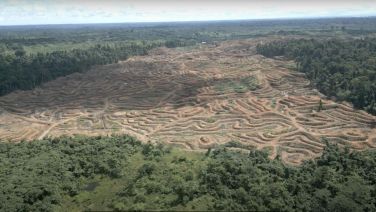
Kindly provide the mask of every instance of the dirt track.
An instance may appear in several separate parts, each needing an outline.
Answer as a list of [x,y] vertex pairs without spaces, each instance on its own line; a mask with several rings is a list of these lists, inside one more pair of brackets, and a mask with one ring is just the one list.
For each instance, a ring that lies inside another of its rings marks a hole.
[[[163,142],[193,150],[204,149],[231,141],[235,141],[244,145],[270,149],[273,157],[279,155],[285,162],[297,164],[306,159],[318,156],[324,147],[323,137],[342,145],[349,144],[354,149],[376,148],[376,117],[354,109],[346,103],[338,103],[328,100],[316,91],[311,89],[309,81],[300,73],[290,70],[295,65],[290,61],[268,59],[255,54],[255,46],[260,40],[237,41],[224,42],[216,46],[205,45],[192,49],[155,49],[147,56],[134,57],[121,63],[99,67],[82,74],[74,74],[48,83],[32,91],[17,91],[0,98],[0,139],[14,141],[40,139],[49,136],[71,135],[75,134],[100,135],[127,133],[144,141]],[[324,110],[317,112],[320,98],[323,98]]]

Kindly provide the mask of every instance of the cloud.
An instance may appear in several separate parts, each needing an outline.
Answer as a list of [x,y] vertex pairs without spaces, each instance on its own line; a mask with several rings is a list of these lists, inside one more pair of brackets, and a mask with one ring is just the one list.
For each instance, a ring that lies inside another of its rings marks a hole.
[[376,15],[376,1],[372,0],[318,0],[314,1],[292,0],[265,0],[261,1],[251,0],[233,0],[229,1],[197,0],[163,0],[159,1],[153,0],[107,0],[105,1],[93,0],[0,0],[0,25],[25,24],[79,23],[120,22],[167,21],[221,20],[228,19],[255,19],[278,18],[316,17],[337,16],[363,16]]

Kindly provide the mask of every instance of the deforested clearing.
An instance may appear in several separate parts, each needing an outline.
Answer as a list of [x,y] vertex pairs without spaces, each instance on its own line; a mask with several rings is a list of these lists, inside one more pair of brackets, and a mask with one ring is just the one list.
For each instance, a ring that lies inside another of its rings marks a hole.
[[343,146],[347,145],[354,150],[363,150],[376,147],[376,118],[366,112],[354,109],[349,103],[332,101],[314,89],[303,73],[294,70],[295,62],[279,58],[267,58],[256,53],[256,44],[267,42],[268,38],[253,39],[228,41],[211,44],[202,43],[192,48],[183,47],[172,49],[163,47],[154,49],[144,56],[136,56],[115,64],[98,66],[84,73],[77,73],[51,81],[34,90],[13,92],[0,98],[0,139],[12,142],[80,134],[92,136],[99,135],[125,134],[133,136],[144,142],[163,143],[193,151],[201,151],[221,145],[231,147],[248,149],[253,148],[269,150],[271,158],[280,157],[285,163],[298,164],[305,160],[318,157],[322,152],[326,141],[332,141]]

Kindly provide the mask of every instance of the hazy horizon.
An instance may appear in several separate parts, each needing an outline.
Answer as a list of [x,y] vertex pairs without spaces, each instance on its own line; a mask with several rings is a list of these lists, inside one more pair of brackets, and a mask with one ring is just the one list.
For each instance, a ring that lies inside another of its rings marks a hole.
[[0,25],[4,26],[11,25],[29,25],[62,24],[123,23],[164,22],[205,21],[232,20],[286,19],[322,18],[339,17],[365,17],[376,16],[376,1],[364,0],[356,1],[352,0],[338,1],[340,0],[325,1],[321,0],[308,2],[293,0],[280,1],[276,0],[265,0],[262,2],[250,0],[216,1],[204,0],[180,1],[166,0],[162,1],[140,0],[127,0],[123,1],[115,0],[102,1],[94,0],[79,0],[75,1],[71,0],[57,0],[53,2],[46,0],[0,0]]

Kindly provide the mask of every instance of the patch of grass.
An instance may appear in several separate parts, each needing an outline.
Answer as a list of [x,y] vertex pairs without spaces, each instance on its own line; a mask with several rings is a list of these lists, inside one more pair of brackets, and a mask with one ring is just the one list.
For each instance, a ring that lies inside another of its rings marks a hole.
[[245,87],[247,86],[241,83],[234,83],[233,88],[234,91],[238,93],[244,93],[249,90],[247,89],[249,88]]
[[271,102],[271,107],[274,108],[276,107],[276,100],[274,97]]
[[258,89],[259,88],[259,84],[257,78],[256,78],[252,76],[241,79],[231,80],[215,84],[214,89],[222,93],[233,92],[240,93],[244,93],[248,91],[253,91]]
[[213,117],[210,117],[206,119],[206,122],[209,123],[213,123],[217,120]]
[[103,129],[103,128],[102,124],[98,121],[99,122],[95,122],[92,126],[93,129]]
[[122,128],[122,127],[123,126],[118,123],[114,121],[106,120],[111,124],[111,128],[116,129],[118,130]]

